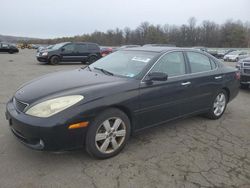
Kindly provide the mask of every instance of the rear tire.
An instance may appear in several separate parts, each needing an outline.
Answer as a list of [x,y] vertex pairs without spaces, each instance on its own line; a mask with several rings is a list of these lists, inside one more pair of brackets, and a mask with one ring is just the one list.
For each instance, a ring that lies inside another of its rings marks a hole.
[[86,63],[89,65],[95,62],[98,58],[95,56],[90,56],[87,61]]
[[129,138],[131,129],[130,121],[126,114],[118,109],[114,108],[111,108],[104,111],[97,116],[94,120],[89,127],[86,138],[86,149],[89,154],[95,158],[104,159],[112,157],[118,154],[125,146]]
[[49,62],[51,63],[49,64],[55,65],[59,64],[60,60],[58,56],[53,56],[51,57]]
[[226,91],[225,90],[221,90],[221,91],[217,93],[212,102],[209,112],[206,114],[205,115],[207,118],[215,120],[220,118],[224,113],[226,109],[228,100],[228,95]]

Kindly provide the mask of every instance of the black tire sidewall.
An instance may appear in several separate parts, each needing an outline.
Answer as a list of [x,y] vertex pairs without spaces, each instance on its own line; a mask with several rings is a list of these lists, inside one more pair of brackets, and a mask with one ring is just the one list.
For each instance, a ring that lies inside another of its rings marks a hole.
[[60,58],[56,56],[53,56],[51,57],[49,62],[51,63],[49,64],[55,65],[59,64],[60,60]]
[[[97,116],[89,126],[89,128],[86,137],[85,146],[88,153],[93,157],[100,159],[104,159],[112,157],[116,155],[121,152],[121,151],[125,146],[130,136],[131,128],[130,121],[126,114],[119,110],[120,109],[113,108],[111,108],[104,111]],[[126,134],[125,139],[121,146],[115,151],[111,153],[107,154],[105,154],[99,151],[96,146],[95,140],[96,132],[100,125],[107,119],[111,118],[112,117],[118,117],[122,119],[125,124],[126,130]]]
[[97,57],[92,55],[92,56],[89,57],[87,63],[88,65],[94,63],[97,59]]

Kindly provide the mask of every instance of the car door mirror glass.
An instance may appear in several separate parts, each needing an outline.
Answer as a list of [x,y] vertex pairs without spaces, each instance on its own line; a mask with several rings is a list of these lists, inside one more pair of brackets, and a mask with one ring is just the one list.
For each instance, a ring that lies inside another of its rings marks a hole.
[[146,80],[149,81],[166,81],[168,79],[168,75],[166,73],[160,72],[152,72],[150,73],[149,73]]

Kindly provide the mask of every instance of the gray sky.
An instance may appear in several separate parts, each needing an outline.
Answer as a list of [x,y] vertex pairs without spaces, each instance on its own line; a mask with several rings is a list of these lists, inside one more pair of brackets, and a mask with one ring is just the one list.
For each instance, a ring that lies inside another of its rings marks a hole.
[[250,14],[249,10],[250,4],[250,0],[170,0],[85,0],[1,0],[0,9],[0,34],[31,37],[50,38],[66,36],[72,36],[86,33],[90,33],[96,30],[105,31],[108,29],[114,29],[117,27],[122,29],[127,26],[133,29],[139,25],[142,21],[147,21],[153,24],[170,24],[179,25],[187,23],[188,18],[193,16],[197,18],[198,23],[204,20],[210,20],[218,23],[222,23],[229,19],[246,21],[250,21]]

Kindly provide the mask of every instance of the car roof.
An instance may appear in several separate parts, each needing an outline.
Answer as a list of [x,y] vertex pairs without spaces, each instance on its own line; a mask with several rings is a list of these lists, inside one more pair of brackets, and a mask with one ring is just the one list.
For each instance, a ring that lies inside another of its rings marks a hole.
[[188,50],[200,52],[200,50],[192,48],[188,48],[172,47],[163,47],[147,46],[141,46],[143,47],[138,47],[130,48],[122,49],[122,51],[142,51],[149,52],[162,53],[175,50],[179,50],[184,51]]
[[72,42],[70,43],[79,44],[91,44],[98,45],[98,44],[90,42]]
[[142,47],[126,48],[122,50],[127,51],[144,51],[151,52],[155,52],[159,53],[168,51],[176,49],[180,49],[179,48],[173,47],[160,47],[146,46],[142,46]]
[[[98,45],[98,44],[90,42],[63,42],[61,43],[56,43],[59,44],[93,44]],[[53,45],[55,45],[54,43]]]

